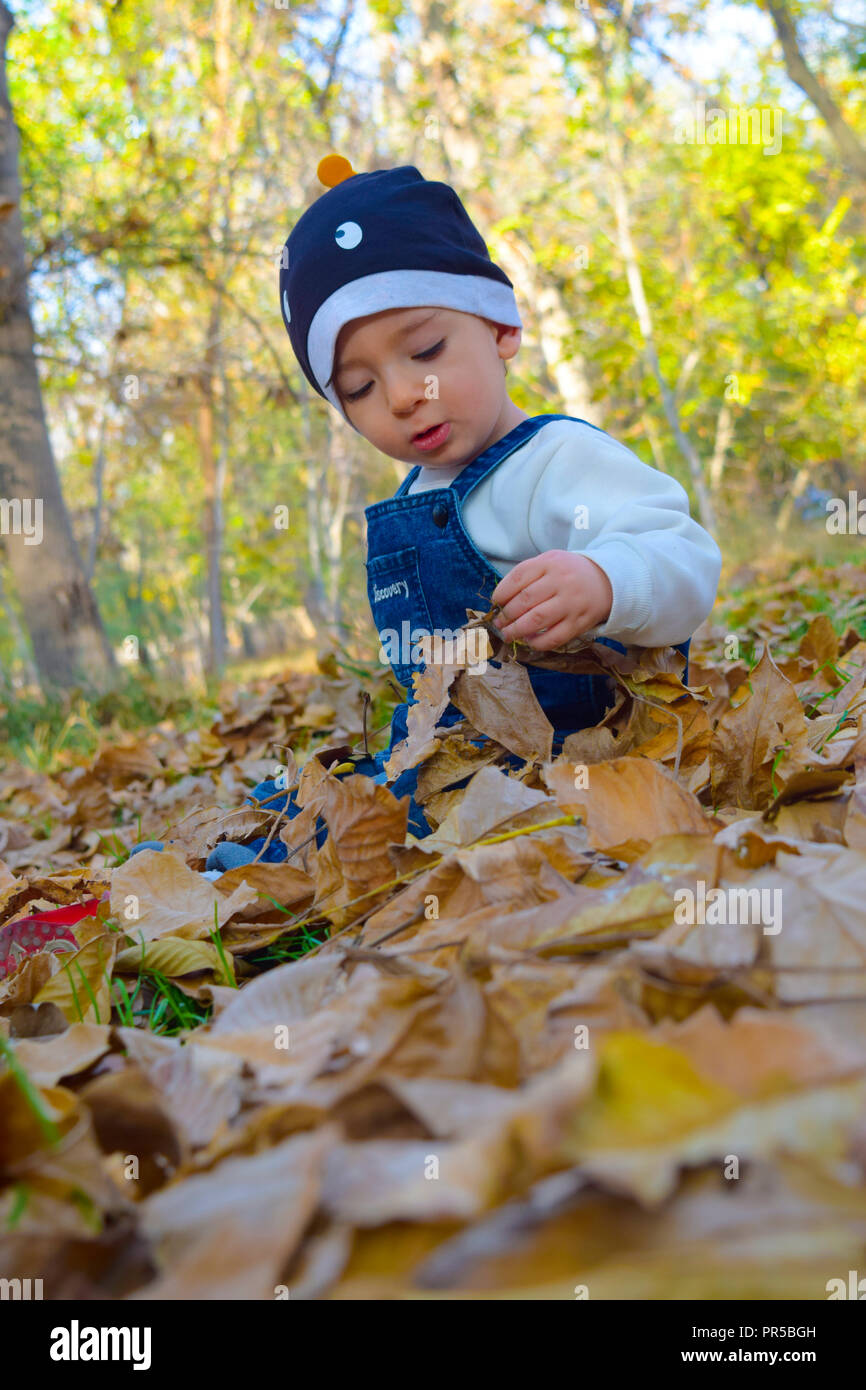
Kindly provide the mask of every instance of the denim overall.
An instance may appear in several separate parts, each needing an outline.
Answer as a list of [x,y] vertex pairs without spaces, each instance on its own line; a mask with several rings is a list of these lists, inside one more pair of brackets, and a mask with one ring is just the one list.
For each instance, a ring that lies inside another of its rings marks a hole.
[[[502,578],[472,541],[463,522],[463,504],[472,491],[515,451],[551,421],[578,418],[556,413],[527,418],[468,464],[448,486],[408,495],[421,467],[414,467],[393,496],[366,508],[368,551],[366,565],[370,605],[384,650],[397,648],[392,670],[409,697],[393,711],[389,748],[356,764],[355,771],[385,783],[384,763],[395,745],[406,737],[408,708],[413,703],[412,676],[424,663],[412,662],[412,645],[422,634],[455,632],[467,622],[466,608],[487,611],[492,605],[491,594]],[[563,740],[571,733],[597,724],[614,700],[614,687],[607,677],[547,670],[529,665],[526,669],[534,692],[554,728],[553,754],[560,753]],[[410,795],[408,829],[420,839],[431,830],[414,799],[419,769],[413,768],[401,774],[390,789],[398,797]],[[227,868],[249,860],[265,842],[263,837],[246,846],[224,843],[215,847],[207,861],[207,868]],[[299,813],[293,790],[286,803],[277,798],[268,803],[273,810],[281,806],[290,818]],[[284,844],[273,841],[263,859],[277,863],[287,856]],[[256,788],[251,796],[259,802],[281,788],[269,780]],[[450,702],[438,722],[447,727],[464,717]],[[601,637],[596,640],[621,652],[626,647],[612,639]],[[686,658],[685,682],[688,672],[689,639],[676,647]],[[323,822],[316,839],[320,847],[327,833]],[[520,760],[511,754],[508,762],[519,767]]]

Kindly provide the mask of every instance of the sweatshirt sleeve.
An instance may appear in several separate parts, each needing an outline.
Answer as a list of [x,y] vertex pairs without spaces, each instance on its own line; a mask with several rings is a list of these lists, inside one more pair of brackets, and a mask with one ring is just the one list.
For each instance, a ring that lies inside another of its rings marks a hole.
[[531,496],[527,521],[529,533],[539,552],[558,547],[587,555],[605,572],[612,586],[613,600],[608,621],[589,630],[590,636],[606,636],[625,643],[651,647],[685,642],[708,615],[714,603],[721,570],[721,550],[708,532],[690,516],[687,492],[675,479],[642,462],[629,448],[586,423],[556,448],[537,480]]

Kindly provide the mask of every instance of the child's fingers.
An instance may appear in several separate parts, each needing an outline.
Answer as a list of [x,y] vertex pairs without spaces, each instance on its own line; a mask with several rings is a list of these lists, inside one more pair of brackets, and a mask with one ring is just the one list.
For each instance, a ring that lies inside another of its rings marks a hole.
[[515,620],[499,628],[504,639],[511,640],[518,638],[529,638],[559,622],[562,616],[561,606],[549,601],[536,605]]
[[514,621],[541,604],[556,599],[558,591],[554,578],[550,574],[545,574],[529,583],[505,604],[501,605],[502,615],[497,625],[502,631],[502,621],[508,623]]
[[540,651],[546,651],[565,644],[578,634],[575,630],[573,622],[566,618],[547,628],[544,633],[526,639],[533,648]]
[[503,607],[529,584],[538,579],[546,572],[546,565],[542,562],[543,556],[530,558],[517,564],[499,583],[491,595],[493,602]]

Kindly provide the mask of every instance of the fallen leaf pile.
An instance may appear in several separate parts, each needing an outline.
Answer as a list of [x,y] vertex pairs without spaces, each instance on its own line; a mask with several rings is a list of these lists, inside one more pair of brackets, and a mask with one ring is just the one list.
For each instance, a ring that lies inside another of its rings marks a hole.
[[[730,629],[706,626],[692,646],[686,687],[679,652],[582,644],[544,655],[498,638],[494,613],[469,616],[488,633],[488,669],[438,663],[417,678],[407,740],[391,754],[389,776],[414,766],[431,836],[407,835],[407,802],[360,774],[334,775],[338,759],[361,742],[368,708],[360,682],[326,666],[318,683],[287,680],[225,710],[209,732],[180,739],[168,726],[107,746],[92,764],[49,779],[7,768],[1,781],[0,928],[23,922],[29,911],[94,900],[61,949],[17,954],[0,985],[0,1277],[43,1278],[46,1299],[826,1298],[828,1281],[866,1267],[866,643],[856,625],[802,605],[794,575],[746,619],[758,661],[729,654]],[[614,701],[601,725],[569,736],[560,752],[529,684],[527,662],[607,678]],[[209,881],[198,872],[219,838],[249,839],[273,829],[291,852],[285,864],[254,863]],[[298,779],[300,815],[290,821],[240,802],[282,760]],[[866,573],[848,568],[849,614],[859,620]],[[295,766],[300,732],[318,731],[326,742]],[[151,836],[174,841],[165,852],[118,853]],[[465,718],[453,727],[438,723],[450,699]],[[319,816],[329,837],[316,849]]]

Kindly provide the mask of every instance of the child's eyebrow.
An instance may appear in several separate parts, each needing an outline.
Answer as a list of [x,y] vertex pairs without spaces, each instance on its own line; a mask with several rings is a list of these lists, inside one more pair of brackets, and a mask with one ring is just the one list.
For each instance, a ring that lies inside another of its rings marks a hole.
[[[391,336],[391,341],[396,342],[408,336],[417,329],[429,322],[439,313],[438,309],[433,309],[423,317],[396,330]],[[364,366],[363,362],[353,358],[342,362],[335,368],[332,380],[347,369],[354,366]]]

